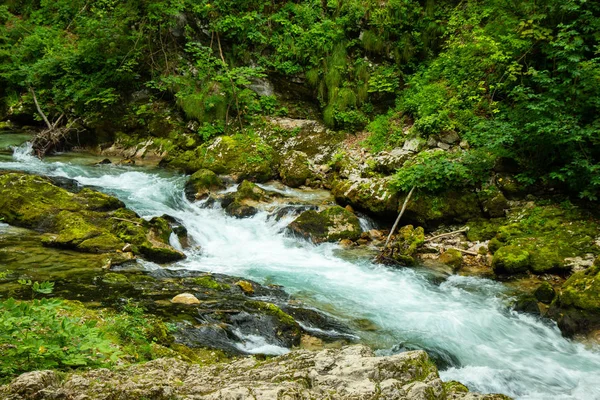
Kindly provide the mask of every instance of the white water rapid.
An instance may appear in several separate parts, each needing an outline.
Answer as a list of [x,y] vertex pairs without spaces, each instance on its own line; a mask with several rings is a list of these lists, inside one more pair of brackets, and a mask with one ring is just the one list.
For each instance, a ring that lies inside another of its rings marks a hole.
[[[356,331],[363,341],[384,350],[403,347],[418,347],[449,356],[454,366],[440,372],[443,380],[460,380],[475,391],[501,393],[521,399],[600,399],[600,353],[563,338],[553,323],[511,311],[507,308],[503,285],[483,279],[454,276],[440,283],[425,271],[410,269],[397,269],[373,264],[367,259],[343,259],[336,245],[329,244],[316,246],[285,235],[282,230],[290,219],[277,221],[264,211],[249,219],[237,219],[226,216],[219,208],[202,208],[185,200],[183,193],[185,178],[165,171],[113,166],[84,166],[64,162],[40,161],[27,155],[27,150],[23,147],[16,150],[12,160],[0,161],[0,169],[17,169],[36,173],[73,178],[80,183],[117,196],[142,216],[171,215],[182,221],[192,239],[201,246],[201,252],[189,252],[186,260],[170,267],[216,272],[244,277],[258,281],[283,285],[287,291],[304,302],[346,321],[368,319],[376,325],[376,331]],[[257,337],[247,345],[255,344],[262,351],[268,351],[272,347]]]

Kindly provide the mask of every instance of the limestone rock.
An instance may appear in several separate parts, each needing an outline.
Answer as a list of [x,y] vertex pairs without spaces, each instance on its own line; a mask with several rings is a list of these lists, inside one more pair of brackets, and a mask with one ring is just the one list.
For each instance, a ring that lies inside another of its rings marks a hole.
[[[42,400],[59,398],[98,399],[118,398],[124,400],[147,398],[162,400],[176,398],[216,400],[252,398],[258,400],[285,399],[323,399],[340,400],[376,398],[418,400],[472,399],[487,400],[507,398],[499,395],[480,395],[468,393],[462,385],[445,386],[439,377],[437,370],[424,351],[412,351],[384,357],[376,357],[371,349],[361,345],[314,351],[301,350],[263,361],[253,358],[244,358],[231,362],[204,367],[171,358],[164,358],[111,371],[106,368],[67,375],[62,383],[48,382],[43,389],[43,395],[36,397]],[[5,398],[22,399],[8,386],[0,388],[0,394]]]
[[172,303],[181,304],[191,305],[196,304],[200,304],[200,302],[193,294],[189,293],[181,293],[183,294],[176,295],[171,301]]
[[307,154],[303,152],[295,150],[292,150],[283,155],[279,168],[279,172],[283,183],[288,186],[295,188],[304,185],[311,178],[315,175],[311,170],[309,160]]
[[450,248],[440,255],[439,260],[441,262],[452,267],[453,270],[459,270],[462,265],[463,261],[463,257],[462,253],[458,250]]
[[530,256],[529,252],[516,246],[502,246],[494,254],[492,266],[496,274],[514,274],[523,273],[527,271],[531,264]]
[[207,169],[200,169],[190,176],[185,186],[185,195],[190,201],[206,199],[211,193],[225,188],[224,182],[213,172]]

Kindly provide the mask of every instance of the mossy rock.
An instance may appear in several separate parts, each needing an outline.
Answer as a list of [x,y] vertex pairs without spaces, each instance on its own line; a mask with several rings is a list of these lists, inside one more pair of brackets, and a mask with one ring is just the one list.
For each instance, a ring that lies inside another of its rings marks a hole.
[[185,196],[191,201],[205,199],[213,192],[224,189],[225,185],[222,179],[212,171],[207,169],[200,169],[191,175],[188,179],[185,186]]
[[479,219],[473,220],[468,222],[467,225],[469,229],[466,234],[469,241],[476,242],[484,241],[493,239],[496,235],[500,226],[506,223],[506,219],[500,218],[495,218],[491,219]]
[[454,271],[458,270],[462,266],[463,260],[463,255],[459,250],[450,248],[440,255],[439,260],[440,262],[450,266]]
[[447,382],[443,382],[444,391],[447,396],[453,394],[467,393],[470,391],[469,390],[466,386],[461,383],[457,381],[449,381]]
[[550,304],[557,294],[551,284],[547,282],[543,282],[534,290],[533,294],[538,301],[546,304]]
[[208,275],[207,276],[203,276],[196,278],[191,279],[195,284],[204,288],[219,291],[230,289],[230,285],[224,283],[220,283],[215,280],[212,276]]
[[403,265],[413,265],[415,262],[414,255],[419,247],[424,243],[425,237],[424,229],[421,227],[413,227],[413,225],[405,225],[399,229],[395,236],[394,241],[389,248],[386,254],[386,256],[395,260]]
[[503,275],[503,274],[510,275],[524,273],[528,270],[531,265],[531,256],[529,252],[519,247],[513,246],[503,246],[495,252],[492,262],[492,266],[495,273]]
[[235,195],[235,199],[239,201],[248,200],[257,201],[262,201],[266,200],[268,196],[266,191],[250,181],[244,180],[238,185],[237,190]]
[[310,167],[309,160],[307,154],[300,151],[293,150],[284,154],[279,165],[279,172],[283,183],[288,186],[295,188],[306,184],[307,180],[311,179],[314,175]]
[[494,185],[489,186],[484,188],[478,193],[478,197],[481,204],[483,210],[488,216],[493,218],[505,216],[505,212],[509,207],[508,202],[506,198],[502,192]]
[[[449,191],[438,194],[432,194],[424,192],[419,192],[414,195],[407,204],[405,215],[406,219],[414,223],[425,226],[436,226],[442,223],[463,223],[470,220],[477,219],[483,217],[477,194],[466,191],[462,192]],[[404,196],[400,196],[397,211],[399,212],[404,202]]]
[[168,155],[162,164],[174,168],[182,170],[187,173],[193,173],[201,169],[207,169],[222,175],[231,175],[238,182],[247,179],[260,182],[264,182],[275,177],[278,161],[278,157],[275,151],[259,137],[251,134],[241,135],[231,136],[221,136],[216,138],[211,142],[195,149]]
[[305,211],[288,226],[288,230],[300,236],[311,240],[315,243],[330,242],[336,242],[343,239],[358,240],[362,232],[358,218],[352,213],[344,208],[339,206],[335,206],[320,212],[312,210]]
[[505,245],[505,244],[500,241],[499,239],[495,238],[494,238],[490,240],[488,244],[488,249],[492,255],[493,254],[497,251],[497,250]]
[[398,196],[390,186],[390,178],[377,178],[373,178],[357,180],[334,179],[331,183],[331,190],[337,202],[343,205],[350,205],[357,210],[362,210],[372,215],[383,218],[395,218],[397,215],[398,201]]

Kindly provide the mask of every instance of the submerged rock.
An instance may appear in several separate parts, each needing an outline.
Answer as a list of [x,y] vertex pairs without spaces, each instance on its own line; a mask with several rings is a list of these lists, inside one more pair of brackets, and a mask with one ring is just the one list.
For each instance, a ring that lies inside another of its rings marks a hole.
[[253,358],[245,358],[231,362],[204,367],[171,358],[165,358],[131,366],[114,371],[103,369],[71,374],[60,380],[54,372],[45,372],[16,378],[11,385],[0,387],[0,394],[5,398],[18,399],[33,398],[43,400],[61,398],[79,398],[83,395],[90,399],[118,398],[124,400],[136,400],[141,398],[164,399],[180,398],[209,399],[231,399],[246,398],[250,394],[253,399],[266,400],[281,398],[316,399],[327,398],[332,400],[377,398],[394,399],[459,399],[500,400],[508,397],[500,395],[481,395],[468,393],[466,387],[457,383],[443,384],[437,370],[424,351],[412,351],[384,357],[376,357],[371,349],[357,345],[338,349],[328,349],[315,352],[304,350],[296,351],[264,361]]
[[335,206],[320,212],[312,210],[305,211],[301,215],[288,225],[288,230],[304,238],[311,240],[315,243],[330,242],[336,242],[343,239],[358,240],[362,232],[358,218],[352,213],[340,206]]

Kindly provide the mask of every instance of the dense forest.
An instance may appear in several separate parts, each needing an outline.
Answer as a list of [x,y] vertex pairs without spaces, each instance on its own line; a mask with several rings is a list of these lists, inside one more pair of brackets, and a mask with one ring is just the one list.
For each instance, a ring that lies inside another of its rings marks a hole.
[[153,102],[160,99],[176,106],[184,121],[179,130],[205,140],[228,131],[251,131],[252,122],[264,115],[285,115],[291,111],[274,96],[259,96],[252,85],[264,78],[292,85],[298,96],[318,106],[320,119],[331,128],[352,133],[365,130],[371,134],[363,144],[374,151],[393,148],[410,137],[425,141],[432,136],[457,135],[465,142],[464,151],[424,153],[396,173],[395,185],[405,191],[415,186],[432,191],[477,186],[488,179],[490,170],[500,162],[514,170],[521,185],[539,184],[568,191],[572,196],[596,201],[600,187],[600,3],[580,0],[515,1],[313,0],[298,2],[149,0],[127,1],[53,1],[7,0],[0,8],[0,117],[31,124],[31,118],[43,123],[34,103],[35,95],[50,125],[67,126],[94,137],[101,127],[126,115],[130,120],[141,121],[154,111]]

